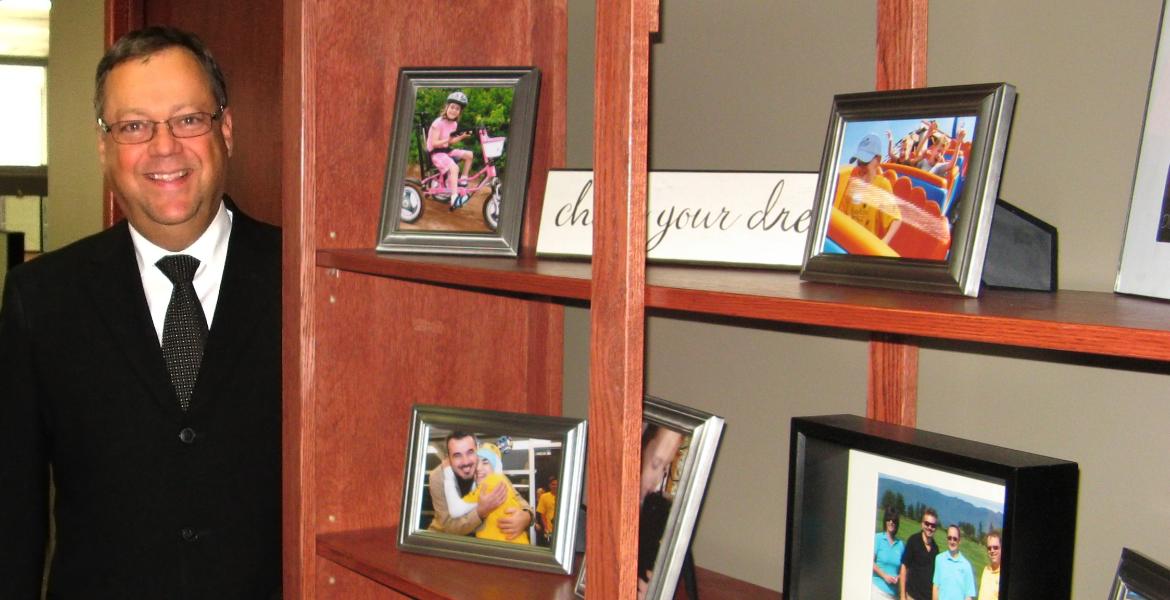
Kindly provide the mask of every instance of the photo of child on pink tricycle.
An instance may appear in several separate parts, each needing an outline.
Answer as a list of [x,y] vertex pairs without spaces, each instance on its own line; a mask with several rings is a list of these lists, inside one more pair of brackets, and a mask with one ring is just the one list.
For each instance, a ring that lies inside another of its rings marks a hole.
[[507,144],[514,91],[513,87],[426,87],[418,89],[413,112],[413,124],[400,206],[400,229],[405,230],[462,233],[496,232],[499,226],[502,197],[501,190],[507,163]]

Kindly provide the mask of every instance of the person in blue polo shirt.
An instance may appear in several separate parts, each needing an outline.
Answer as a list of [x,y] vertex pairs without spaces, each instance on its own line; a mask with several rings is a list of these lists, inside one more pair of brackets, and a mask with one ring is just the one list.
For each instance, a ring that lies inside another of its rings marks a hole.
[[898,590],[898,575],[905,547],[903,541],[896,538],[900,522],[900,516],[896,508],[890,506],[885,509],[883,521],[883,531],[876,534],[874,555],[871,600],[893,600],[897,598]]
[[961,538],[960,529],[954,524],[947,527],[947,539],[948,551],[940,554],[936,557],[933,581],[933,600],[974,600],[976,593],[972,564],[958,551]]

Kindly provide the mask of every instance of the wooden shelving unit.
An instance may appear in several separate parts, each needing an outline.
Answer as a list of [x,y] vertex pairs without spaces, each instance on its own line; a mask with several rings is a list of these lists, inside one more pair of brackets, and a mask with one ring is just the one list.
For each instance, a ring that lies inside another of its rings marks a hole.
[[[1064,292],[1046,294],[989,290],[976,299],[806,283],[790,272],[645,265],[645,215],[649,37],[657,25],[657,3],[647,0],[598,1],[595,123],[595,186],[594,259],[592,263],[533,259],[542,187],[549,168],[564,165],[567,0],[482,4],[380,0],[285,0],[285,101],[284,122],[283,172],[285,247],[285,596],[292,598],[472,598],[485,589],[506,590],[508,597],[571,598],[573,577],[534,573],[396,552],[393,533],[399,512],[409,409],[416,401],[554,415],[560,413],[564,305],[587,303],[591,308],[587,555],[591,557],[590,598],[633,599],[637,516],[636,497],[646,314],[653,311],[797,325],[871,336],[869,415],[904,424],[915,424],[918,342],[927,339],[977,347],[988,344],[1170,362],[1170,304],[1098,293]],[[373,250],[397,69],[405,65],[537,65],[544,75],[521,259],[376,254]],[[925,82],[926,0],[879,0],[878,87],[910,87]],[[487,28],[509,43],[463,47],[429,35],[421,23],[441,17],[450,29]],[[775,597],[780,595],[700,569],[702,597]]]

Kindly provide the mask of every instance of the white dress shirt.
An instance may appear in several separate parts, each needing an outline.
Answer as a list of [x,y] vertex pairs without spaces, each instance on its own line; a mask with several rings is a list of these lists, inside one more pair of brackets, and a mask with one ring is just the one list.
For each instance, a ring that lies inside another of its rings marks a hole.
[[130,224],[129,228],[151,317],[161,346],[163,325],[173,286],[171,282],[155,263],[163,257],[172,254],[188,254],[200,261],[192,282],[210,329],[218,300],[232,223],[232,214],[221,201],[219,210],[209,226],[201,236],[188,247],[177,253],[170,252],[150,242]]

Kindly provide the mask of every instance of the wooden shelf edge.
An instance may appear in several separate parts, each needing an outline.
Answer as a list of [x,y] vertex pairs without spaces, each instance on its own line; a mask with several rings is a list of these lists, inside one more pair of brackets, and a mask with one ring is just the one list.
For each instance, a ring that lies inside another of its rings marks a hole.
[[[1062,291],[1051,293],[987,289],[980,298],[975,298],[805,282],[794,272],[695,266],[652,265],[647,268],[646,308],[900,335],[1170,362],[1170,303],[1103,292]],[[380,254],[369,249],[318,250],[317,266],[436,284],[476,288],[494,292],[522,293],[589,301],[591,265],[586,262],[549,259]]]
[[542,261],[532,258],[511,258],[400,254],[381,254],[373,250],[359,249],[318,250],[316,266],[372,275],[397,278],[427,283],[476,288],[491,291],[531,294],[587,301],[591,295],[590,265],[586,263],[562,261]]
[[[570,576],[536,572],[400,552],[395,548],[396,528],[373,528],[369,529],[318,534],[316,547],[318,556],[405,595],[428,600],[442,600],[467,597],[468,587],[501,582],[500,589],[507,589],[509,599],[575,599],[576,574]],[[739,580],[699,566],[696,571],[699,595],[702,600],[729,600],[741,598],[755,598],[759,600],[783,600],[780,592]],[[456,571],[464,585],[444,585],[453,583],[448,575]],[[675,599],[686,600],[681,583]]]
[[429,600],[444,600],[476,597],[483,588],[508,589],[508,598],[540,600],[574,600],[575,576],[525,570],[411,553],[400,552],[396,547],[397,528],[387,527],[318,534],[317,539],[317,555],[409,597]]

